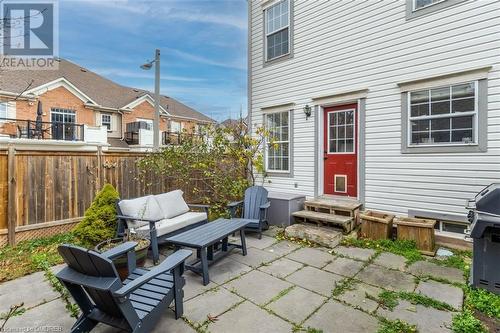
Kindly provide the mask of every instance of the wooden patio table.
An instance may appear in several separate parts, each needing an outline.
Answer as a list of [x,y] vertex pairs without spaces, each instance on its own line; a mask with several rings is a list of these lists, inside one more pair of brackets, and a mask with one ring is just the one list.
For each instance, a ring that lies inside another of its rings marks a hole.
[[[241,248],[243,256],[247,256],[244,227],[250,222],[243,220],[233,220],[220,218],[214,221],[171,237],[167,238],[165,242],[175,245],[177,250],[183,247],[193,248],[197,250],[197,258],[192,262],[185,265],[186,269],[202,274],[203,280],[203,284],[207,285],[209,282],[208,266],[215,262],[219,259],[230,253],[233,248]],[[241,245],[228,242],[228,238],[231,234],[239,232],[241,241]]]

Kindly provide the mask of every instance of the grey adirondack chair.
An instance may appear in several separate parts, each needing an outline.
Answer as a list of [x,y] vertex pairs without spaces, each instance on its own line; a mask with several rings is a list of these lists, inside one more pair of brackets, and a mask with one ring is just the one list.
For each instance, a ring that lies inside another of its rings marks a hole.
[[[130,332],[150,332],[162,315],[166,313],[170,304],[175,300],[175,316],[177,320],[183,313],[183,288],[185,281],[182,276],[184,268],[184,261],[191,255],[191,251],[183,250],[177,251],[168,257],[159,265],[150,270],[135,268],[135,242],[127,242],[101,254],[94,251],[71,245],[61,245],[58,249],[67,266],[57,274],[57,277],[68,290],[80,308],[82,313],[72,328],[70,332],[90,332],[100,322]],[[128,278],[122,282],[111,260],[127,253],[129,274]]]
[[240,219],[248,220],[249,223],[245,229],[245,231],[258,231],[260,240],[262,236],[262,230],[269,225],[267,217],[267,213],[270,203],[268,200],[268,192],[263,186],[253,186],[246,189],[243,200],[230,203],[228,207],[232,219],[238,218],[236,214],[238,208],[241,208],[241,215]]

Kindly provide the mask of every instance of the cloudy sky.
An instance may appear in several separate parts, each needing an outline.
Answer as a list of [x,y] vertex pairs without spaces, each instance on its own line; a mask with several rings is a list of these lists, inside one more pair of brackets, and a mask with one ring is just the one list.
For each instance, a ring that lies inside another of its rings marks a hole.
[[177,99],[217,120],[224,120],[230,116],[235,117],[239,114],[241,106],[246,114],[247,59],[247,0],[156,0],[152,1],[134,0],[125,1],[91,0],[60,0],[60,56],[90,69],[121,84],[150,90],[154,89],[154,72],[141,70],[139,65],[154,57],[154,49],[158,47],[162,51],[161,62],[161,93]]

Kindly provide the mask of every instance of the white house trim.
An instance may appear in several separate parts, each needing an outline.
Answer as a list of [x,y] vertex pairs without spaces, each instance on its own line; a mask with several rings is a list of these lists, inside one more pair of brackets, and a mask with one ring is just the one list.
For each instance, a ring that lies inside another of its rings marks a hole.
[[61,87],[63,87],[69,91],[85,103],[90,102],[95,105],[100,105],[94,101],[94,100],[84,93],[64,77],[62,77],[57,79],[41,85],[28,90],[23,93],[23,96],[28,97],[27,95],[31,94],[40,95],[44,93],[55,89]]
[[314,104],[319,105],[323,107],[350,103],[353,102],[353,103],[357,102],[360,98],[366,98],[369,90],[365,88],[366,89],[360,89],[340,92],[329,95],[323,96],[313,97],[312,100]]
[[403,82],[397,83],[402,92],[412,91],[425,89],[434,88],[462,83],[471,81],[475,81],[488,78],[488,74],[492,68],[492,66],[488,66],[484,67],[467,69],[463,71],[450,73],[437,76],[424,78]]
[[[122,109],[127,109],[131,110],[145,101],[146,101],[152,105],[154,108],[155,103],[153,98],[148,94],[146,94],[138,98],[130,103],[122,107]],[[164,114],[169,115],[171,114],[160,105],[160,109]]]

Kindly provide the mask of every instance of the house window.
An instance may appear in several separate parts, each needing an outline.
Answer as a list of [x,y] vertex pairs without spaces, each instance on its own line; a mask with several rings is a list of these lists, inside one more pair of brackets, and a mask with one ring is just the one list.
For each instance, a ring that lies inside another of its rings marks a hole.
[[0,104],[0,120],[2,120],[4,118],[8,118],[8,102],[3,102],[1,103]]
[[74,125],[76,122],[76,112],[70,109],[56,108],[51,108],[51,120],[52,124],[51,128],[52,134],[52,138],[56,140],[76,140],[78,133],[76,126]]
[[76,123],[76,113],[75,111],[70,109],[56,108],[51,108],[51,120],[52,122],[61,123]]
[[289,111],[284,112],[271,113],[266,115],[266,127],[269,132],[269,138],[267,145],[266,170],[273,172],[290,172],[290,158]]
[[478,117],[478,99],[477,97],[478,85],[477,81],[472,82],[436,88],[409,92],[408,97],[408,138],[409,146],[433,146],[456,145],[476,145],[478,140],[478,133],[477,129]]
[[170,124],[170,131],[174,133],[180,133],[182,129],[181,127],[181,123],[176,121],[171,121]]
[[101,114],[101,124],[102,126],[106,126],[108,131],[111,131],[111,115],[109,114]]
[[266,61],[272,60],[290,53],[290,0],[283,0],[265,9],[265,39]]
[[447,0],[412,0],[413,2],[413,11],[414,11],[428,7],[441,2],[446,1]]

